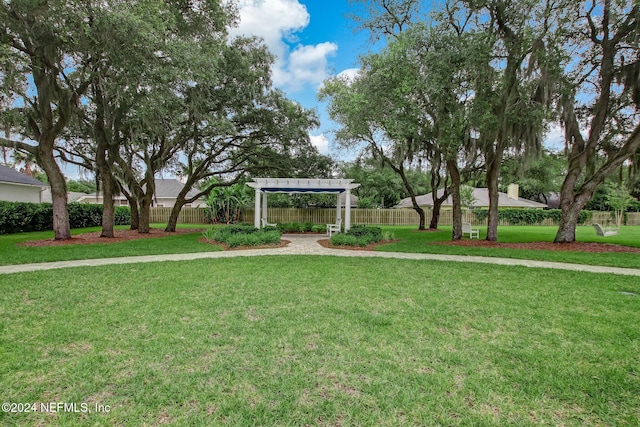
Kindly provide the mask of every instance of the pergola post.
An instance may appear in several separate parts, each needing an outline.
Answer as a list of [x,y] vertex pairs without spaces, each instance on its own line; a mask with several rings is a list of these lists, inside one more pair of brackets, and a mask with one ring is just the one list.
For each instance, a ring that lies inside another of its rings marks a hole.
[[337,193],[336,212],[336,223],[338,223],[338,219],[339,221],[341,218],[341,195],[340,193]]
[[261,206],[260,201],[260,194],[261,190],[258,186],[255,189],[255,194],[254,215],[254,227],[256,228],[260,228],[260,221],[261,215],[260,210]]
[[261,215],[264,224],[267,224],[267,218],[268,214],[267,209],[267,194],[269,194],[265,192],[262,196],[262,215]]
[[351,213],[350,200],[351,192],[349,188],[346,189],[345,206],[345,233],[350,229],[351,223]]

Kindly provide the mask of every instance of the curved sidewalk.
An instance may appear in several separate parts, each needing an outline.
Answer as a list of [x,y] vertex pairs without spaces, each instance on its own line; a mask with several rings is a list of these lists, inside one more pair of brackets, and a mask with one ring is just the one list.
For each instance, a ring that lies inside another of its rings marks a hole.
[[636,276],[640,276],[640,269],[599,266],[542,261],[506,258],[415,253],[366,251],[330,249],[322,247],[317,241],[326,237],[314,235],[310,236],[302,235],[283,235],[283,239],[291,241],[288,246],[274,249],[256,249],[232,251],[203,252],[191,253],[141,256],[79,260],[0,266],[0,275],[23,272],[30,272],[64,268],[139,263],[173,261],[186,261],[198,259],[219,258],[227,258],[247,256],[284,255],[311,255],[328,256],[385,258],[418,260],[431,260],[449,262],[477,263],[567,270],[594,273],[604,273]]

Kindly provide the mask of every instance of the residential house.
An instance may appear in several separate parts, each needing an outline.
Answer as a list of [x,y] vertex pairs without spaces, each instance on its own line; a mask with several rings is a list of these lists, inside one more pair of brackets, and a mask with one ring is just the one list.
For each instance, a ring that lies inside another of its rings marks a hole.
[[[155,191],[154,198],[152,202],[152,207],[174,207],[178,195],[185,185],[176,179],[155,179]],[[77,199],[78,203],[103,204],[103,196],[101,192],[84,195]],[[128,201],[124,195],[115,195],[114,200],[116,206],[128,206]],[[201,198],[192,203],[184,206],[186,207],[200,207],[205,205],[205,200]],[[187,198],[193,197],[198,192],[193,189],[187,193]]]
[[[499,208],[513,208],[542,209],[547,208],[546,204],[533,201],[519,197],[519,188],[517,184],[511,184],[508,189],[508,193],[499,192],[498,205]],[[473,202],[469,208],[489,208],[489,196],[487,188],[473,188],[472,192]],[[418,205],[424,208],[429,208],[433,207],[433,192],[428,194],[417,196],[416,199]],[[401,200],[399,204],[394,208],[413,208],[411,198],[406,198]],[[453,204],[451,196],[449,196],[442,205],[443,209],[452,208]],[[444,190],[438,190],[438,196],[442,196]]]
[[38,180],[9,167],[0,164],[0,200],[6,201],[39,203],[43,203],[43,193],[47,185]]

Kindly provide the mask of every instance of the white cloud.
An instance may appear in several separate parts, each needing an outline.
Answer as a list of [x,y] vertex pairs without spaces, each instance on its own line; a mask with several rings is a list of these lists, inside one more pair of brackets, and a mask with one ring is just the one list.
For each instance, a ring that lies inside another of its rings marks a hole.
[[329,141],[324,134],[321,134],[316,136],[309,134],[312,145],[314,145],[318,150],[321,154],[327,154],[329,151]]
[[298,0],[239,0],[239,7],[240,21],[239,26],[231,31],[231,36],[246,35],[255,35],[263,38],[265,43],[276,58],[272,71],[274,85],[294,91],[302,89],[306,85],[312,85],[315,89],[327,76],[327,57],[335,54],[338,48],[336,44],[327,42],[314,45],[304,45],[300,44],[292,50],[289,45],[296,42],[296,33],[302,31],[310,23],[310,16],[305,6],[300,4]]
[[350,68],[344,70],[337,75],[338,78],[344,79],[349,81],[353,81],[356,77],[358,77],[360,73],[360,69],[358,68]]
[[552,124],[547,132],[544,137],[543,145],[547,148],[555,151],[559,151],[563,149],[565,144],[565,138],[563,129],[560,125],[556,124]]
[[309,84],[318,87],[328,77],[327,70],[327,57],[335,55],[339,47],[334,43],[326,42],[313,46],[309,45],[299,46],[292,51],[289,58],[289,69],[286,76],[288,84],[294,89],[299,88],[305,84]]

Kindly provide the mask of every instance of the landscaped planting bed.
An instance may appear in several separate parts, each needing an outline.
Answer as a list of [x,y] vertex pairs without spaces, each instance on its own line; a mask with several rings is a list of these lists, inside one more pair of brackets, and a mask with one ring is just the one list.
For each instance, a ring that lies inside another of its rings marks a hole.
[[276,227],[266,227],[261,230],[250,225],[237,224],[231,226],[212,228],[204,232],[203,236],[207,241],[223,243],[232,248],[243,246],[254,246],[275,245],[280,243],[281,233]]

